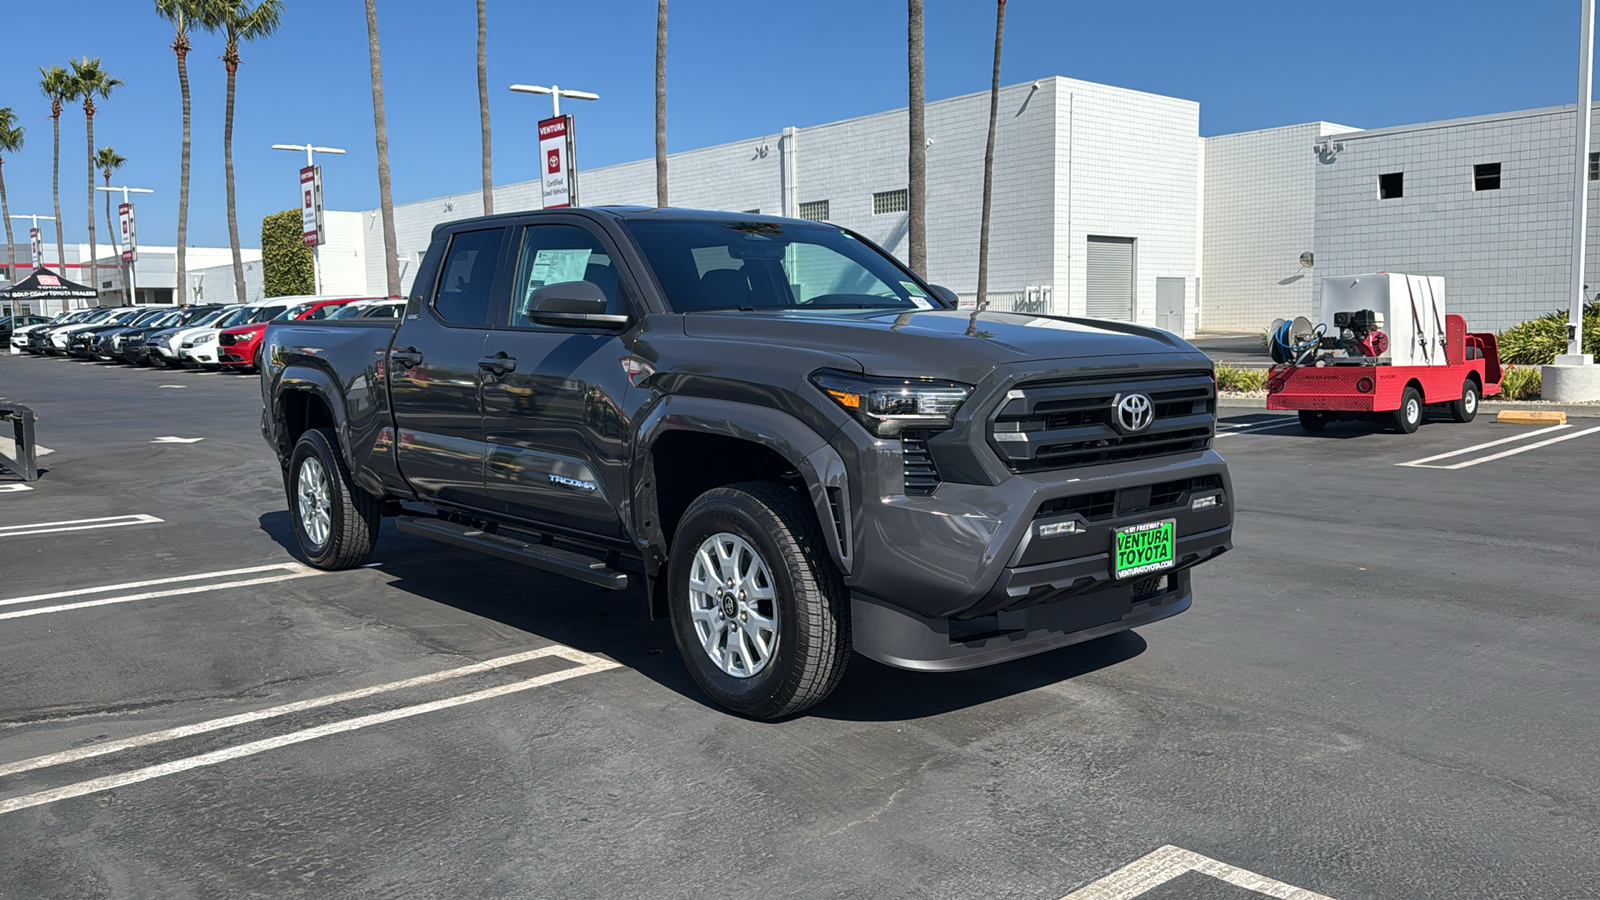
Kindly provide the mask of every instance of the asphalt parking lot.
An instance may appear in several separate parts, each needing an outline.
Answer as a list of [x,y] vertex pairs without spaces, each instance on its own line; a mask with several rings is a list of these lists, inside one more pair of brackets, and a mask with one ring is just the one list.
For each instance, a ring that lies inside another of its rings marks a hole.
[[11,898],[330,896],[577,897],[718,895],[1238,900],[1250,898],[1592,897],[1600,880],[1600,773],[1595,769],[1597,608],[1600,418],[1557,429],[1437,420],[1410,437],[1341,424],[1312,436],[1287,419],[1242,410],[1227,417],[1216,444],[1234,469],[1237,549],[1197,573],[1194,609],[1145,629],[997,667],[941,676],[899,672],[856,658],[838,692],[804,717],[772,724],[741,720],[708,705],[680,665],[667,624],[645,619],[642,594],[605,592],[386,530],[370,568],[323,574],[297,563],[277,467],[259,436],[256,378],[0,355],[0,396],[35,408],[45,476],[27,491],[0,477],[0,896]]

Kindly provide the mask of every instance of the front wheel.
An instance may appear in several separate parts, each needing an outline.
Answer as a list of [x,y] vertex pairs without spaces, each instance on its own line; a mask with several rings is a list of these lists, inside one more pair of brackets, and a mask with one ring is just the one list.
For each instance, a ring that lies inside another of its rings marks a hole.
[[1423,397],[1414,387],[1407,387],[1402,394],[1399,408],[1395,411],[1393,422],[1398,431],[1408,434],[1416,432],[1422,423],[1423,415]]
[[354,485],[347,466],[337,448],[336,438],[332,429],[308,429],[294,446],[286,481],[289,505],[298,543],[307,560],[318,568],[332,570],[353,568],[367,562],[376,543],[381,515],[380,501]]
[[1451,413],[1454,420],[1459,423],[1469,423],[1474,419],[1478,411],[1480,398],[1480,390],[1475,379],[1469,378],[1464,382],[1462,398],[1451,403]]
[[671,618],[676,642],[693,678],[710,697],[724,707],[751,718],[770,719],[798,712],[826,698],[842,678],[851,649],[848,592],[826,549],[814,512],[791,490],[772,483],[745,483],[708,491],[693,502],[683,516],[674,536],[669,572]]

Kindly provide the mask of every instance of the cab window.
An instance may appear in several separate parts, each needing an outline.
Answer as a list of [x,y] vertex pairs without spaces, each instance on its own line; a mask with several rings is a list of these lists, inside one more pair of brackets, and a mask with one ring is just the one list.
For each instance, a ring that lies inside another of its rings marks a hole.
[[492,301],[492,290],[505,228],[455,233],[451,238],[433,303],[434,310],[447,322],[454,325],[477,326],[487,325]]
[[628,314],[630,310],[620,283],[616,263],[595,235],[580,227],[561,224],[535,224],[524,227],[518,257],[518,268],[512,296],[509,325],[518,328],[545,328],[528,319],[534,293],[539,287],[566,282],[588,281],[598,287],[607,298],[607,314]]

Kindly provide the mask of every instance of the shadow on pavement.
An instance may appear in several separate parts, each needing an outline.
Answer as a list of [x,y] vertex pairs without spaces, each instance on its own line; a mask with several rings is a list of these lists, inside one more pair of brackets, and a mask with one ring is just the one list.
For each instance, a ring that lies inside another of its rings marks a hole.
[[[587,652],[605,655],[702,706],[722,712],[695,685],[680,657],[668,622],[648,619],[643,589],[614,592],[590,587],[557,576],[401,533],[386,521],[373,559],[390,580],[388,587]],[[994,666],[954,673],[917,673],[887,667],[855,655],[841,684],[827,701],[800,715],[850,721],[899,721],[937,715],[974,706],[1075,678],[1138,657],[1148,646],[1136,633],[1127,632]],[[259,528],[298,559],[300,555],[287,510],[262,514]],[[404,621],[392,621],[391,626],[404,629]]]

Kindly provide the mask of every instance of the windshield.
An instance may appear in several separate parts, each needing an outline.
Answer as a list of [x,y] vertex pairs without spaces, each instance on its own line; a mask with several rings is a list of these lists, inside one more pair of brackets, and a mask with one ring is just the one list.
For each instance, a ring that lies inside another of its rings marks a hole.
[[765,222],[660,220],[630,220],[625,223],[653,268],[670,304],[678,312],[738,309],[932,309],[944,306],[890,259],[840,229],[832,226]]
[[220,319],[211,324],[220,329],[232,327],[248,322],[258,309],[254,307],[238,307],[226,312]]
[[188,323],[191,327],[198,327],[212,324],[222,317],[230,313],[230,310],[224,308],[205,311],[202,315]]
[[126,320],[128,324],[140,326],[150,324],[169,315],[171,311],[159,310],[144,310],[130,319]]

